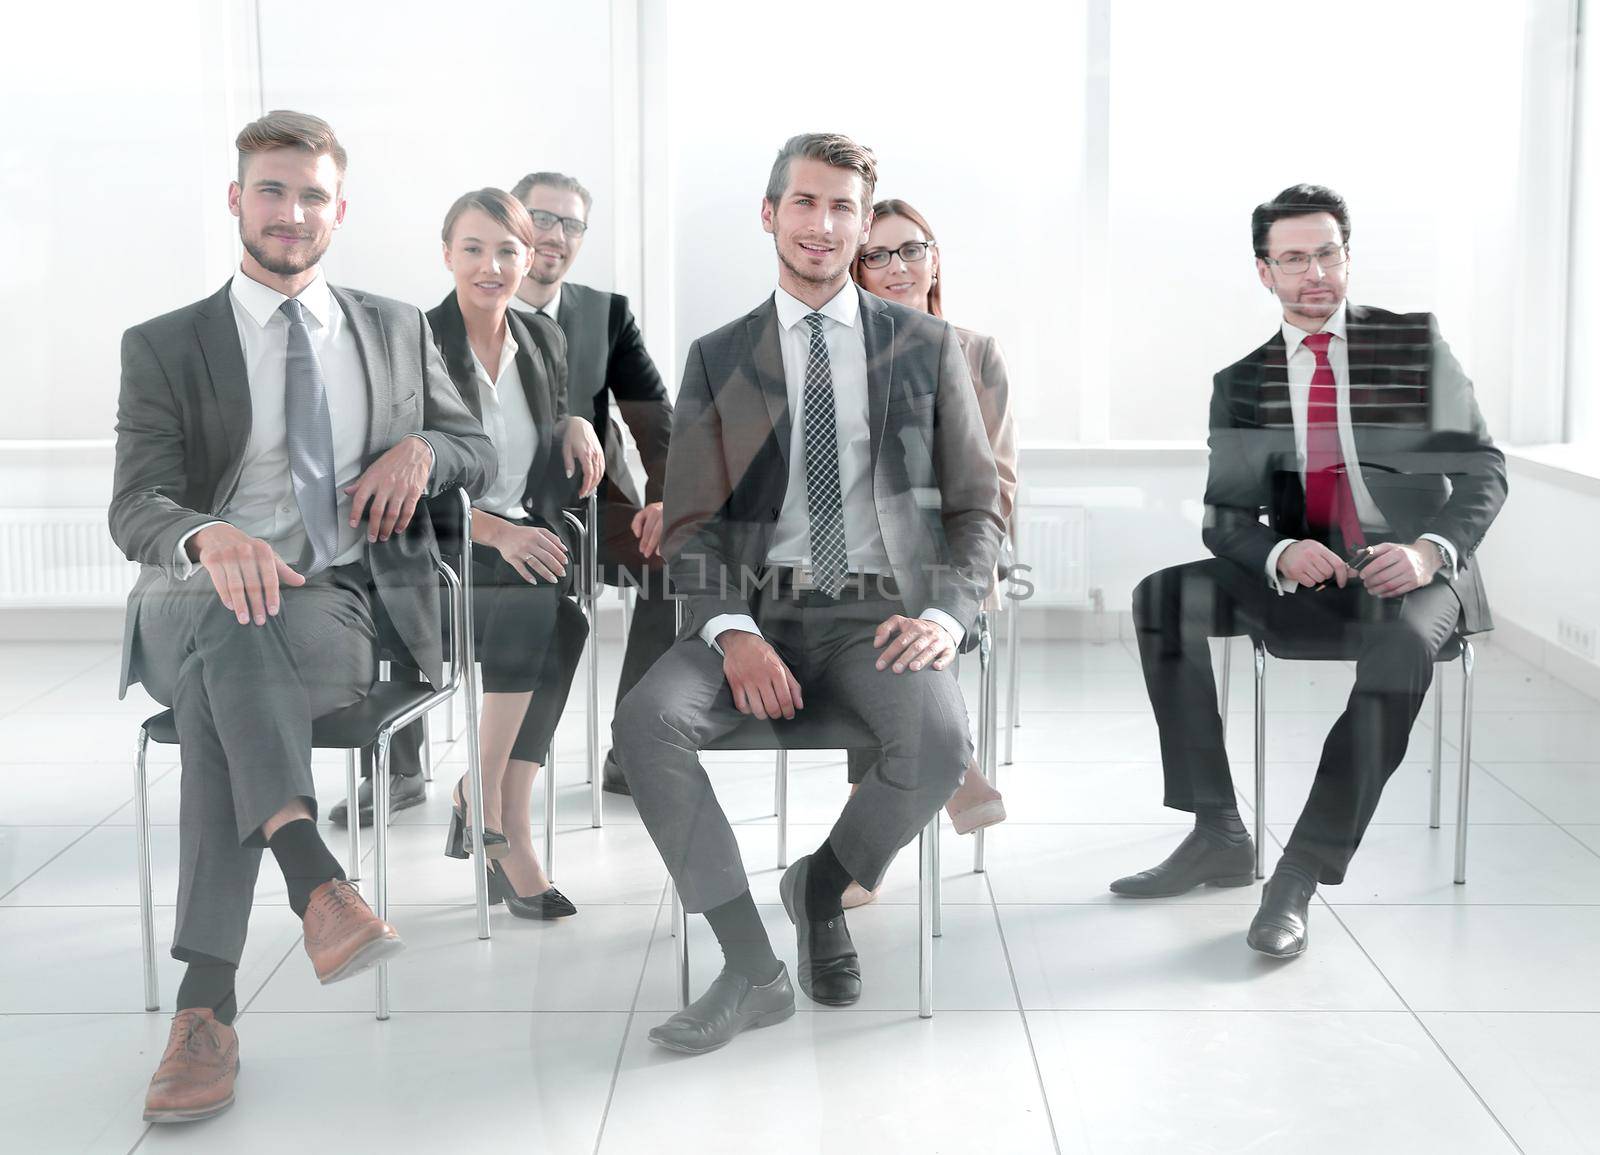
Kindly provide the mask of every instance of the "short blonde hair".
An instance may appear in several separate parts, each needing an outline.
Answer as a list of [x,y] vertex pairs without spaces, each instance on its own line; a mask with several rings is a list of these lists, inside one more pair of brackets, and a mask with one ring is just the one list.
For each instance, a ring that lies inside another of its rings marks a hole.
[[333,159],[341,182],[345,175],[347,155],[328,122],[309,114],[288,110],[274,110],[246,125],[236,137],[239,168],[239,180],[242,184],[248,156],[283,148],[299,148],[315,156],[328,155]]

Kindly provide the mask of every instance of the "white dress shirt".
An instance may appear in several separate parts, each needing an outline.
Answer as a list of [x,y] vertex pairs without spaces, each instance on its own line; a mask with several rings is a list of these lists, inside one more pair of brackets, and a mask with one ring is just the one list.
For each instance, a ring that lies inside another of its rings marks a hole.
[[[849,572],[888,575],[893,571],[883,540],[873,492],[867,363],[859,296],[855,283],[848,281],[827,303],[815,310],[780,287],[774,293],[791,426],[788,484],[766,560],[771,566],[812,568],[804,438],[804,383],[810,355],[811,327],[804,319],[813,312],[823,315],[822,335],[828,351],[833,390],[844,528]],[[715,649],[717,635],[730,628],[760,635],[754,620],[747,614],[725,614],[709,619],[700,634]],[[962,626],[941,609],[929,608],[920,616],[944,626],[959,646],[964,634]]]
[[[285,394],[288,320],[279,310],[287,296],[239,272],[231,281],[230,296],[248,381],[251,404],[251,426],[238,483],[218,519],[270,544],[290,567],[298,566],[308,544],[288,459]],[[298,295],[324,381],[332,431],[337,507],[338,549],[332,565],[348,564],[362,558],[366,528],[349,525],[352,498],[343,491],[362,474],[369,424],[368,382],[355,335],[319,268],[314,280]],[[181,577],[187,579],[196,568],[186,553],[187,540],[206,526],[201,526],[179,540],[176,559]]]
[[561,301],[561,287],[559,284],[555,294],[545,306],[536,306],[518,297],[513,297],[511,306],[525,313],[532,314],[537,314],[541,313],[548,316],[553,321],[557,320]]
[[497,372],[491,376],[473,350],[472,361],[479,388],[483,426],[495,448],[499,465],[494,486],[475,503],[476,507],[497,515],[520,521],[528,517],[522,503],[539,435],[515,361],[519,347],[507,326]]
[[[1391,528],[1368,490],[1359,467],[1349,399],[1349,363],[1346,304],[1342,302],[1320,331],[1332,336],[1327,348],[1327,357],[1335,379],[1337,423],[1341,449],[1359,523],[1365,533],[1386,534]],[[1298,471],[1304,487],[1306,472],[1309,395],[1316,366],[1315,352],[1303,344],[1308,333],[1284,319],[1281,327],[1286,346],[1287,381],[1293,422]],[[1294,540],[1286,538],[1275,545],[1265,562],[1268,580],[1282,594],[1293,593],[1299,584],[1278,574],[1277,565],[1281,555]],[[1453,569],[1457,554],[1452,543],[1437,535],[1424,534],[1423,538],[1438,543]]]

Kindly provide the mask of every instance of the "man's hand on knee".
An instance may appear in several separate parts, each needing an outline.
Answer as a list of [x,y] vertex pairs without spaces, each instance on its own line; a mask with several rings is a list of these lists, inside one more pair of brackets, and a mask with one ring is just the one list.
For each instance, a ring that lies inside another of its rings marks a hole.
[[185,545],[190,556],[206,569],[224,606],[234,613],[240,624],[264,624],[268,616],[276,616],[280,608],[280,585],[299,587],[306,579],[294,571],[279,557],[267,542],[251,537],[230,524],[220,522],[206,527],[193,535]]
[[877,670],[891,669],[897,674],[909,671],[919,671],[926,666],[943,671],[953,660],[957,652],[954,639],[942,625],[926,619],[893,615],[880,624],[874,635],[874,646],[882,651],[876,663]]
[[740,712],[760,719],[793,718],[803,704],[800,686],[771,645],[758,635],[740,630],[724,630],[716,639],[724,654],[724,672],[736,707]]

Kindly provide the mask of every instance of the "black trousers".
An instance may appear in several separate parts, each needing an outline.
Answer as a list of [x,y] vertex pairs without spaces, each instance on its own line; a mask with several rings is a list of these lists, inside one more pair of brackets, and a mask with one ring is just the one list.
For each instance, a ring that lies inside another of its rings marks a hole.
[[622,587],[631,586],[638,592],[625,649],[616,698],[618,704],[646,673],[672,646],[676,637],[675,603],[667,597],[667,583],[664,559],[658,555],[644,559],[630,524],[640,508],[607,482],[602,482],[597,510],[600,575],[605,584]]
[[1164,569],[1144,579],[1134,592],[1133,615],[1145,681],[1160,733],[1166,805],[1179,810],[1235,806],[1236,797],[1224,741],[1208,638],[1265,632],[1268,638],[1324,644],[1356,658],[1356,682],[1345,708],[1327,736],[1309,798],[1285,848],[1285,856],[1314,869],[1322,883],[1339,884],[1377,806],[1384,785],[1403,759],[1414,721],[1432,679],[1434,660],[1457,626],[1461,609],[1454,593],[1442,580],[1392,600],[1375,598],[1355,583],[1341,591],[1335,586],[1280,596],[1260,574],[1223,559],[1213,558]]

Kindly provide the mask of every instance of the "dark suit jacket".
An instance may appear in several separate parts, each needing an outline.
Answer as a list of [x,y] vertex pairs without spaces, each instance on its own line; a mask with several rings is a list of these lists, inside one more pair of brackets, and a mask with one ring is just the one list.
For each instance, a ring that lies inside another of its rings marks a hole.
[[[177,577],[176,550],[185,533],[217,519],[237,485],[253,419],[249,382],[226,284],[213,296],[127,330],[122,339],[114,492],[109,511],[110,533],[127,557],[145,566],[129,597],[120,692],[136,679],[134,633],[143,593],[162,572]],[[491,482],[496,468],[493,447],[449,380],[420,311],[413,306],[353,290],[331,287],[332,296],[348,317],[366,371],[370,414],[364,467],[409,433],[424,433],[435,454],[429,494],[460,484],[476,495]],[[405,533],[366,546],[365,557],[384,613],[432,685],[442,685],[442,652],[435,565],[439,555],[429,519],[416,516]]]
[[[1351,417],[1362,479],[1396,536],[1406,542],[1430,532],[1449,540],[1458,550],[1458,573],[1449,581],[1462,605],[1462,633],[1473,633],[1493,627],[1474,554],[1508,494],[1504,457],[1492,444],[1469,381],[1428,313],[1398,314],[1375,308],[1347,305]],[[1264,575],[1267,557],[1279,540],[1322,536],[1307,525],[1303,483],[1300,479],[1287,381],[1286,346],[1280,329],[1261,347],[1215,376],[1210,415],[1210,460],[1203,539],[1212,552]]]
[[[515,360],[523,390],[539,435],[522,500],[523,508],[535,519],[561,532],[561,508],[574,502],[581,478],[566,479],[558,423],[568,416],[568,373],[565,338],[556,323],[546,316],[518,312],[515,308],[507,310],[507,326],[518,347]],[[451,379],[474,416],[482,421],[482,404],[464,320],[454,291],[426,315]]]
[[[908,615],[939,607],[969,631],[990,582],[1004,532],[996,467],[956,329],[939,319],[858,290],[867,363],[873,494],[883,539]],[[775,302],[769,297],[751,313],[696,341],[689,351],[675,412],[667,475],[664,548],[674,589],[687,598],[686,637],[721,613],[750,613],[749,580],[741,587],[741,574],[762,571],[788,485],[792,430]]]
[[613,468],[621,459],[610,431],[609,408],[612,397],[638,447],[647,477],[644,503],[663,500],[673,407],[662,380],[649,355],[626,297],[566,281],[562,286],[557,320],[567,339],[568,382],[573,412],[592,419],[595,430],[608,447],[608,471],[602,490],[616,485],[630,503],[639,503],[630,479]]

